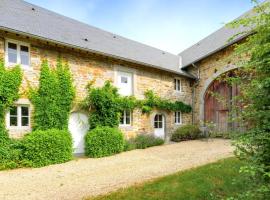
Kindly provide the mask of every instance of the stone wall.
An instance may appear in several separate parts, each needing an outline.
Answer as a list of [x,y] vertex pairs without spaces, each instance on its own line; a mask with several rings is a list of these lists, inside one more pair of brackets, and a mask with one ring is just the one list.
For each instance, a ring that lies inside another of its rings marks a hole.
[[234,54],[234,46],[230,46],[222,50],[209,56],[197,63],[193,66],[188,67],[188,72],[193,74],[197,76],[199,75],[199,80],[195,86],[194,112],[194,122],[197,124],[202,124],[204,119],[204,98],[205,92],[214,79],[226,72],[237,68],[239,64],[239,61],[243,61],[249,57],[246,55],[239,56]]
[[[20,90],[21,98],[27,98],[26,93],[29,84],[33,87],[37,87],[42,60],[47,59],[52,66],[55,66],[58,56],[62,57],[64,61],[68,62],[72,73],[76,90],[76,101],[78,102],[84,98],[86,94],[86,90],[85,88],[89,81],[94,80],[97,87],[102,86],[106,80],[110,80],[115,83],[116,70],[132,71],[134,78],[134,95],[140,99],[144,98],[144,92],[149,89],[153,90],[155,93],[163,98],[182,101],[188,104],[191,104],[191,93],[190,80],[185,77],[180,77],[182,81],[183,86],[183,90],[181,93],[174,91],[174,78],[179,76],[172,73],[165,72],[160,70],[141,65],[131,63],[106,57],[91,53],[81,51],[38,40],[11,34],[11,33],[0,32],[0,56],[4,58],[4,53],[5,39],[7,38],[30,43],[30,56],[31,68],[22,70],[24,74],[23,83]],[[122,128],[128,138],[136,134],[141,133],[153,133],[153,113],[157,113],[162,112],[166,119],[166,133],[167,135],[176,127],[174,123],[174,113],[171,112],[167,113],[160,111],[155,111],[149,115],[143,115],[140,110],[134,110],[132,118],[132,126]],[[186,124],[191,123],[191,113],[187,114],[183,114],[183,123]],[[16,133],[14,137],[21,135]]]

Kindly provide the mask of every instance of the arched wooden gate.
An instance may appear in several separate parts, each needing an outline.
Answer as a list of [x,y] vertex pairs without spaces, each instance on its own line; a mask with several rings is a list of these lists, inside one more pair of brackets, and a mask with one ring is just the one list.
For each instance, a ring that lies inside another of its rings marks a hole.
[[210,85],[207,90],[205,94],[204,101],[204,118],[206,123],[211,123],[215,124],[215,131],[221,132],[225,132],[238,129],[237,128],[237,123],[230,120],[231,112],[233,106],[233,101],[234,97],[239,95],[239,87],[236,85],[230,85],[224,81],[220,80],[214,80]]

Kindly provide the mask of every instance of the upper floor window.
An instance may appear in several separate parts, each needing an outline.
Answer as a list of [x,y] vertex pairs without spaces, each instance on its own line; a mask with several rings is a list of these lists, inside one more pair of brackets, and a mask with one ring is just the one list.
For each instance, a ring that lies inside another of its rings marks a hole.
[[16,41],[11,40],[7,40],[6,43],[6,62],[8,66],[10,65],[14,65],[19,64],[23,67],[29,67],[30,65],[30,56],[29,45],[27,44]]
[[175,78],[174,81],[174,90],[177,91],[181,92],[182,90],[182,83],[181,79]]
[[119,94],[120,94],[124,96],[129,96],[133,94],[133,78],[132,73],[122,72],[117,72],[117,86],[119,90]]
[[122,112],[120,118],[120,125],[131,125],[131,111],[127,110],[126,110]]
[[177,111],[176,113],[175,111],[175,124],[182,124],[182,115],[181,111]]
[[30,126],[30,117],[29,106],[25,105],[17,105],[12,107],[11,107],[8,113],[7,120],[7,127],[10,128],[29,128]]

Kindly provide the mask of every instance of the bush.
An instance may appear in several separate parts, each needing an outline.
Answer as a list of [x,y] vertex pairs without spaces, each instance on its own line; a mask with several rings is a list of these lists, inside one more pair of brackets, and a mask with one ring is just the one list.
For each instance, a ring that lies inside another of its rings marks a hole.
[[175,130],[175,131],[172,135],[171,141],[178,142],[187,140],[191,140],[199,138],[201,132],[198,126],[194,125],[184,125]]
[[101,127],[97,127],[89,132],[88,133],[85,138],[85,151],[87,156],[96,158],[101,157],[108,156],[122,152],[124,149],[124,138],[122,132],[118,129],[105,126]]
[[164,140],[160,138],[155,137],[154,135],[146,134],[139,134],[141,135],[137,135],[134,140],[137,149],[144,149],[149,147],[156,146],[164,144]]
[[23,151],[22,155],[25,163],[29,166],[34,167],[40,167],[52,164],[62,163],[68,161],[72,159],[72,140],[71,136],[69,132],[65,130],[51,129],[44,131],[39,130],[28,134],[23,140],[22,147],[23,145]]
[[20,167],[21,163],[21,143],[18,139],[18,141],[14,140],[7,140],[4,142],[0,142],[0,170],[11,169],[17,168]]
[[128,139],[130,140],[125,140],[124,149],[124,151],[129,151],[133,150],[137,148],[136,145],[135,141],[133,140],[135,139]]

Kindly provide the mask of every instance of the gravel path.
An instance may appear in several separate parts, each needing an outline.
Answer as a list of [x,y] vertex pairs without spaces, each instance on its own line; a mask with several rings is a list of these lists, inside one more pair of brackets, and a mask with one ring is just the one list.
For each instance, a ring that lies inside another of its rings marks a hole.
[[233,149],[230,144],[230,140],[214,139],[202,141],[190,141],[150,148],[145,150],[136,150],[119,154],[114,156],[97,159],[88,159],[84,158],[75,160],[64,164],[54,165],[37,169],[20,169],[0,172],[0,199],[15,200],[37,200],[41,199],[60,200],[70,200],[81,199],[88,196],[96,195],[105,193],[140,182],[186,169],[198,166],[227,157],[232,156]]

